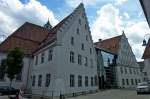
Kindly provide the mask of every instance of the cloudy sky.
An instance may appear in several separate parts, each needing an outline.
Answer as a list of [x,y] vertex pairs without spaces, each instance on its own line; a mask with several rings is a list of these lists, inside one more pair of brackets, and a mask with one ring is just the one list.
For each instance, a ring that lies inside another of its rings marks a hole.
[[66,16],[73,11],[73,10],[80,2],[84,2],[85,7],[93,38],[94,42],[98,41],[99,38],[104,39],[105,39],[122,34],[123,29],[128,39],[137,58],[137,60],[140,60],[144,50],[144,47],[141,46],[144,35],[145,34],[150,33],[149,28],[142,10],[139,0],[0,0],[0,34],[4,34],[7,36],[9,35],[25,22],[27,21],[30,22],[40,25],[42,25],[49,19],[52,25],[54,26]]

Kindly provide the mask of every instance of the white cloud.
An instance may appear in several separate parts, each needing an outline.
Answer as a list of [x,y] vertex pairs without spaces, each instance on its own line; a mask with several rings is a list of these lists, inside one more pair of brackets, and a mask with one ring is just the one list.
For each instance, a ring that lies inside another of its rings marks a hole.
[[113,0],[65,0],[66,3],[71,7],[75,7],[81,3],[82,2],[83,2],[85,6],[95,6],[99,4],[100,3],[107,3],[105,2],[109,3],[107,2],[113,2]]
[[115,5],[121,5],[129,0],[115,0]]
[[123,14],[126,19],[129,19],[130,17],[128,13],[126,12],[123,13]]
[[94,41],[97,41],[99,38],[104,39],[108,38],[109,37],[115,36],[121,33],[122,29],[121,27],[122,23],[121,16],[119,16],[119,9],[115,8],[112,4],[108,4],[103,6],[102,6],[100,10],[97,11],[97,17],[93,24],[92,25],[92,29],[91,29]]
[[18,0],[0,0],[0,24],[1,22],[0,29],[0,34],[4,34],[5,33],[9,34],[13,32],[16,29],[22,24],[27,21],[33,23],[37,24],[42,25],[49,19],[52,25],[54,25],[58,22],[54,15],[52,11],[47,8],[47,7],[43,5],[39,2],[35,0],[30,0],[28,3],[24,4],[22,3]]
[[[146,21],[145,20],[141,20],[135,19],[130,18],[129,14],[125,12],[125,13],[122,14],[122,16],[120,16],[120,11],[115,5],[109,4],[102,6],[97,12],[97,16],[92,25],[92,29],[91,30],[93,38],[94,41],[98,41],[99,38],[104,39],[109,38],[113,36],[116,36],[122,34],[122,30],[124,30],[127,37],[135,55],[136,55],[137,60],[141,60],[141,59],[144,49],[142,46],[142,41],[144,37],[145,34],[150,33],[148,25]],[[129,20],[126,20],[127,19]]]

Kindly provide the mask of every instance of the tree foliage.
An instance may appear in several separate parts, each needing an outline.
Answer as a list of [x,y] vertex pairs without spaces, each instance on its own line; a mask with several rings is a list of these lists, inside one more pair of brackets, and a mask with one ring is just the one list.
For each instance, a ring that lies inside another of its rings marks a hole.
[[19,48],[15,48],[13,49],[8,52],[7,59],[6,58],[7,62],[7,70],[6,68],[7,77],[10,79],[11,83],[12,81],[15,77],[15,76],[21,72],[23,65],[23,53],[22,52]]
[[10,50],[7,55],[7,58],[2,60],[0,66],[0,79],[2,80],[4,77],[6,73],[7,75],[7,76],[10,80],[11,81],[10,85],[11,87],[12,81],[15,77],[15,76],[21,72],[22,71],[23,63],[23,53],[19,48],[15,48],[11,50]]

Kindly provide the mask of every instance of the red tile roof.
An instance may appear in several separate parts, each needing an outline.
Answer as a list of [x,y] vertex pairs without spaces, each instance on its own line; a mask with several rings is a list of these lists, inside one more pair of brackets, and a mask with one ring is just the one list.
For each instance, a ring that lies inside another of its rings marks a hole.
[[144,53],[142,57],[143,59],[147,59],[150,58],[150,38],[148,42],[148,43],[145,49]]
[[114,53],[118,53],[119,45],[119,43],[121,39],[121,36],[122,35],[118,36],[104,40],[97,42],[94,44],[96,48],[98,48]]
[[33,51],[37,49],[40,44],[48,35],[49,31],[47,29],[37,25],[27,22],[25,23],[11,35],[4,41],[0,44],[0,51],[3,52],[7,52],[7,51],[16,47],[20,48],[24,53],[24,54],[28,55],[32,53]]

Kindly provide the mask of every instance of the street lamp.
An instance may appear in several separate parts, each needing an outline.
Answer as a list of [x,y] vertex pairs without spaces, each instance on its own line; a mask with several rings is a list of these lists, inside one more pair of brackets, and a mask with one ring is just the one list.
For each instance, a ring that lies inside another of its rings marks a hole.
[[[146,46],[147,44],[146,39],[144,39],[143,42],[142,46]],[[144,37],[144,38],[148,36],[150,36],[150,34],[146,34]]]

